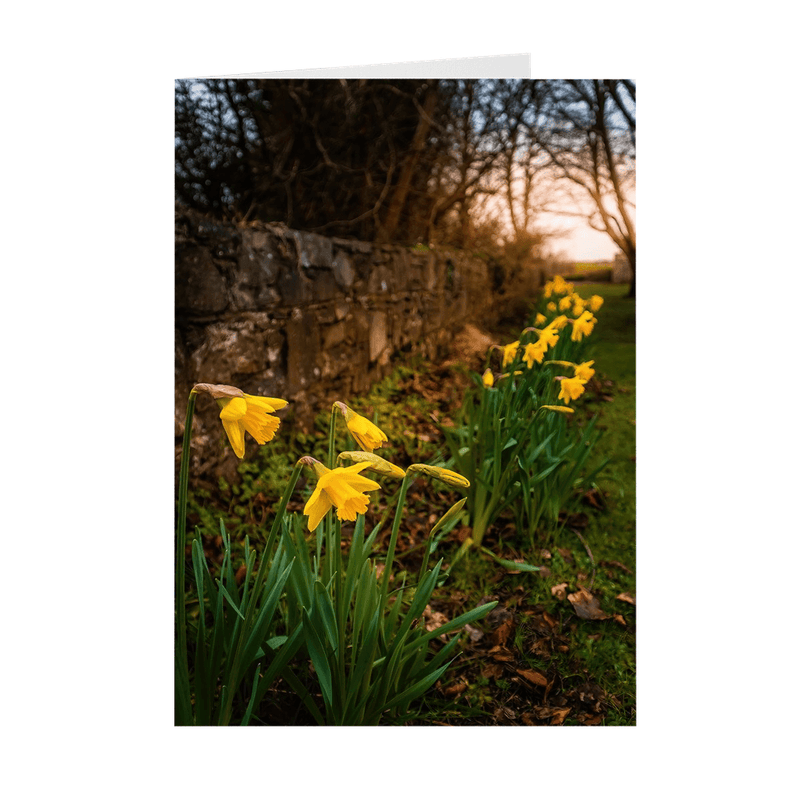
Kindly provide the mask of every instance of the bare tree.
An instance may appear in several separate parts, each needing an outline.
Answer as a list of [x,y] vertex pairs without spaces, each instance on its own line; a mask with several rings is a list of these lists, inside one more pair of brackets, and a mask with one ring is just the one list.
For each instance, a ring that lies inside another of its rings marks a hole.
[[629,80],[595,80],[556,81],[550,84],[549,125],[540,131],[540,142],[560,176],[568,180],[592,201],[592,209],[588,222],[591,227],[608,235],[629,261],[633,275],[629,296],[635,297],[636,244],[633,194],[635,183],[635,84]]

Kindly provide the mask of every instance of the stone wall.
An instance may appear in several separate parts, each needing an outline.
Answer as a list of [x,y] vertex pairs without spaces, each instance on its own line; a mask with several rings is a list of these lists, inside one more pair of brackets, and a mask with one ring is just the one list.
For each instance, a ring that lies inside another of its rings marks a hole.
[[[505,296],[492,269],[485,262],[456,251],[372,244],[348,239],[328,238],[275,224],[225,225],[180,208],[176,210],[175,320],[176,324],[176,445],[182,433],[187,397],[192,386],[199,382],[233,384],[247,393],[287,398],[293,421],[305,427],[335,399],[358,404],[358,395],[389,371],[393,355],[419,353],[435,358],[443,353],[455,333],[467,322],[484,322],[498,316]],[[193,447],[201,450],[222,432],[213,403],[204,396],[197,401]]]

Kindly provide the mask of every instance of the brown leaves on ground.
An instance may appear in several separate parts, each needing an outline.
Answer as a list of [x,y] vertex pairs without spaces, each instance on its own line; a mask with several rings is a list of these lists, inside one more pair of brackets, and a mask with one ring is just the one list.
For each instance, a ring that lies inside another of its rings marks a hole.
[[580,588],[578,592],[567,595],[567,599],[572,605],[577,615],[581,618],[587,620],[599,620],[608,619],[610,615],[606,614],[600,607],[599,600],[584,588]]

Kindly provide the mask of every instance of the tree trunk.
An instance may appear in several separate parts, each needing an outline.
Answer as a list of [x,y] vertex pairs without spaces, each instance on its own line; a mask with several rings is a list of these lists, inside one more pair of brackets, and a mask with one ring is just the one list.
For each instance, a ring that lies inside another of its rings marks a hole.
[[630,298],[635,299],[636,295],[635,284],[636,272],[636,261],[635,248],[628,253],[626,255],[629,261],[631,267],[632,275],[630,287],[627,297]]

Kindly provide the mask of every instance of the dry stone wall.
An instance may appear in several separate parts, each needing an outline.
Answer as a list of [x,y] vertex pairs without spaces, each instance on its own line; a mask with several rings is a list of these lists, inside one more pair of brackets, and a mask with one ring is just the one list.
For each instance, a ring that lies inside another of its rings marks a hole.
[[[273,224],[236,226],[218,223],[186,210],[176,209],[175,323],[176,367],[176,445],[181,435],[189,390],[197,382],[232,384],[251,394],[282,397],[290,401],[294,419],[305,426],[335,399],[351,401],[389,371],[391,358],[398,353],[420,353],[436,359],[464,324],[498,316],[500,298],[490,266],[459,251],[419,249],[326,237]],[[222,433],[212,404],[204,396],[197,402],[193,447],[200,452]]]

